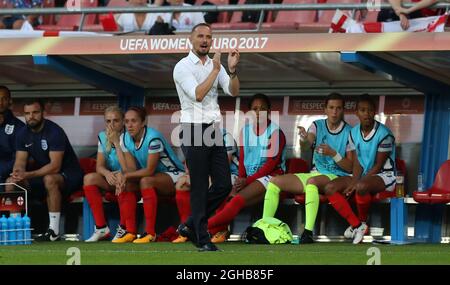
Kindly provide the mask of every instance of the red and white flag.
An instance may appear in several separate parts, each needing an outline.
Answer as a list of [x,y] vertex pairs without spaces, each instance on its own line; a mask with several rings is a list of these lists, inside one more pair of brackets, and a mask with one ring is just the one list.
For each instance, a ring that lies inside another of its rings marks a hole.
[[410,20],[410,27],[406,30],[401,29],[400,21],[385,22],[381,22],[359,23],[354,20],[347,14],[337,10],[330,27],[330,33],[373,33],[396,32],[443,32],[448,18],[448,14],[437,16],[419,18]]
[[337,8],[335,15],[333,16],[331,25],[329,31],[329,33],[346,33],[347,29],[351,26],[358,23],[348,14],[338,9]]

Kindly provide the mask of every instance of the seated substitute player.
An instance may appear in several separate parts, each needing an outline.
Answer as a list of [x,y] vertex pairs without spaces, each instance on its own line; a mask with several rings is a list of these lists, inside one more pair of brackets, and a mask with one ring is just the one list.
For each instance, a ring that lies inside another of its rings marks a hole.
[[[148,243],[154,241],[156,237],[155,227],[157,208],[157,195],[166,196],[171,196],[175,195],[175,183],[184,173],[184,169],[183,165],[174,152],[169,144],[160,132],[152,128],[146,126],[146,112],[144,108],[140,107],[132,107],[125,113],[125,120],[126,132],[124,135],[122,149],[127,158],[127,162],[134,158],[137,170],[118,174],[117,183],[119,189],[124,189],[127,182],[138,182],[143,200],[144,214],[146,223],[145,232],[139,239],[136,239],[136,233],[127,231],[125,236],[112,242],[119,243],[131,242],[136,243]],[[134,210],[126,208],[125,211]]]
[[[44,106],[43,102],[36,99],[32,99],[24,103],[24,114],[26,126],[17,133],[16,146],[17,151],[13,171],[7,182],[19,183],[29,190],[33,196],[39,194],[39,191],[46,191],[48,209],[49,211],[49,227],[47,231],[36,239],[36,241],[55,241],[60,240],[59,229],[60,216],[62,199],[81,188],[83,179],[83,173],[76,155],[63,129],[55,123],[44,118]],[[29,172],[26,168],[29,156],[33,159],[37,169]],[[13,186],[7,186],[6,191],[13,191]]]
[[224,242],[227,238],[222,231],[217,232],[217,230],[228,226],[232,221],[244,207],[250,206],[262,201],[265,193],[267,184],[273,176],[283,174],[285,170],[285,148],[286,140],[284,134],[277,124],[270,120],[269,116],[271,105],[269,98],[263,94],[256,94],[251,98],[248,108],[255,113],[255,120],[245,125],[241,133],[239,151],[239,176],[234,183],[232,191],[230,195],[231,197],[222,209],[208,220],[208,230],[213,236],[211,240],[214,243]]
[[[95,230],[93,234],[86,242],[95,242],[102,240],[109,239],[110,235],[110,230],[106,222],[103,206],[102,191],[115,195],[116,177],[118,172],[123,169],[127,169],[125,158],[120,146],[120,140],[124,130],[124,115],[121,109],[117,106],[110,106],[104,110],[105,129],[98,134],[98,148],[95,173],[90,173],[84,176],[84,190],[85,196],[91,208],[95,223]],[[136,231],[135,216],[127,217],[123,210],[130,203],[134,204],[136,201],[135,197],[128,197],[132,191],[137,191],[138,187],[136,183],[128,183],[126,187],[131,187],[125,191],[121,192],[117,198],[119,203],[120,217],[120,223],[114,239],[121,238],[128,227],[131,231]]]
[[[368,229],[366,222],[373,195],[383,191],[393,191],[395,188],[396,177],[395,160],[395,139],[391,131],[383,124],[375,120],[375,103],[369,95],[363,93],[358,100],[356,114],[358,116],[360,123],[352,128],[349,138],[349,144],[348,149],[354,152],[353,157],[353,176],[341,177],[332,181],[325,186],[326,194],[330,203],[342,217],[346,219],[350,225],[343,235],[347,238],[353,238],[353,244],[360,243]],[[354,192],[358,213],[358,218],[353,212],[346,198],[353,194]]]
[[[12,171],[15,159],[16,149],[16,135],[19,130],[26,125],[21,120],[16,118],[10,109],[12,102],[10,90],[5,86],[0,86],[0,183],[4,183],[9,176]],[[0,186],[0,192],[3,188],[3,186]]]
[[313,165],[311,173],[305,173],[287,174],[273,177],[267,187],[264,203],[263,217],[272,217],[275,215],[279,202],[280,191],[284,191],[295,194],[300,194],[305,193],[305,228],[300,240],[300,244],[313,243],[313,230],[319,206],[319,192],[324,193],[325,185],[332,180],[342,176],[349,176],[352,169],[352,153],[346,151],[347,143],[351,128],[352,127],[343,120],[344,114],[344,98],[339,93],[332,93],[326,97],[324,110],[327,118],[314,121],[307,133],[303,127],[299,127],[300,131],[300,142],[302,149],[313,148]]

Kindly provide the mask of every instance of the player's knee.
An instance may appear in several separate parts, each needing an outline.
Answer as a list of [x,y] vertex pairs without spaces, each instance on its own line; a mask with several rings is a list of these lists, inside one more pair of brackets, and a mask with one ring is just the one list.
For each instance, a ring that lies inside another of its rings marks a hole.
[[312,184],[317,185],[318,183],[318,182],[316,177],[312,177],[307,180],[307,184]]
[[275,176],[271,178],[269,182],[274,184],[279,187],[281,180],[281,178],[277,176]]
[[151,188],[149,187],[154,187],[154,179],[155,181],[154,177],[143,177],[140,181],[140,188],[142,189]]
[[56,175],[46,175],[43,177],[43,181],[46,189],[49,190],[49,189],[52,190],[58,185],[58,181]]
[[135,192],[139,191],[139,188],[137,184],[135,183],[127,183],[125,187],[126,192]]
[[330,196],[337,192],[338,190],[337,186],[333,183],[328,183],[325,187],[325,194],[326,196]]
[[99,177],[99,174],[97,173],[89,173],[84,176],[83,181],[84,185],[96,185]]
[[188,187],[178,187],[177,185],[176,190],[176,191],[185,192],[191,191],[190,190],[190,188]]
[[[10,192],[14,191],[14,187],[16,186],[12,185],[5,185],[5,190],[6,192]],[[7,178],[5,182],[8,183],[13,183],[13,181],[11,177],[10,177],[8,178]]]
[[356,188],[355,190],[358,195],[366,195],[368,192],[369,186],[367,182],[361,181],[356,184]]
[[184,191],[186,188],[189,189],[186,184],[187,184],[186,181],[185,177],[180,177],[177,181],[175,185],[175,186],[177,190]]

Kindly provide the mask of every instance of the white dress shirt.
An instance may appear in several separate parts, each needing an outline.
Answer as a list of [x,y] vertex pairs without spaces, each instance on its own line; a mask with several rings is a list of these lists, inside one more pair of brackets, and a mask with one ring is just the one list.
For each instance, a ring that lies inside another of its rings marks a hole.
[[197,55],[190,51],[189,55],[178,62],[174,69],[173,76],[180,102],[181,106],[181,112],[180,123],[212,123],[221,121],[221,115],[218,103],[218,85],[220,85],[226,94],[231,95],[229,88],[230,78],[222,64],[221,69],[211,89],[201,102],[197,102],[195,92],[197,86],[205,81],[213,69],[213,61],[208,55],[204,66]]

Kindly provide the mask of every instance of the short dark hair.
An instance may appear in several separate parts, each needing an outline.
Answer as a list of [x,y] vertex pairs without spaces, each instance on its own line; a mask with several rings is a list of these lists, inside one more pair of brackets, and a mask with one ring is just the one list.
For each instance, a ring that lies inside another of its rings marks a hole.
[[269,111],[271,108],[271,104],[270,100],[268,96],[262,93],[258,93],[254,95],[253,95],[250,100],[247,107],[249,108],[247,109],[251,109],[252,104],[255,100],[259,99],[265,101],[266,105],[267,104]]
[[28,98],[30,99],[26,99],[23,104],[24,106],[28,105],[32,105],[36,103],[40,106],[42,112],[43,111],[45,110],[45,104],[42,99],[32,98]]
[[196,24],[192,29],[191,32],[192,34],[195,30],[197,28],[201,26],[203,26],[207,27],[211,30],[212,30],[211,25],[207,23],[198,23],[200,24]]
[[376,109],[376,105],[374,100],[372,96],[371,97],[368,93],[364,93],[358,97],[357,104],[357,109],[361,102],[366,102],[370,104],[374,109]]
[[0,86],[0,91],[4,91],[7,95],[10,100],[11,98],[11,93],[9,88],[5,86]]
[[330,93],[326,98],[325,101],[325,106],[327,106],[328,102],[331,100],[338,100],[342,101],[343,106],[345,106],[345,100],[343,96],[339,93],[335,92]]
[[126,111],[135,111],[138,115],[142,122],[144,122],[146,118],[147,114],[146,109],[144,107],[140,106],[132,106]]

